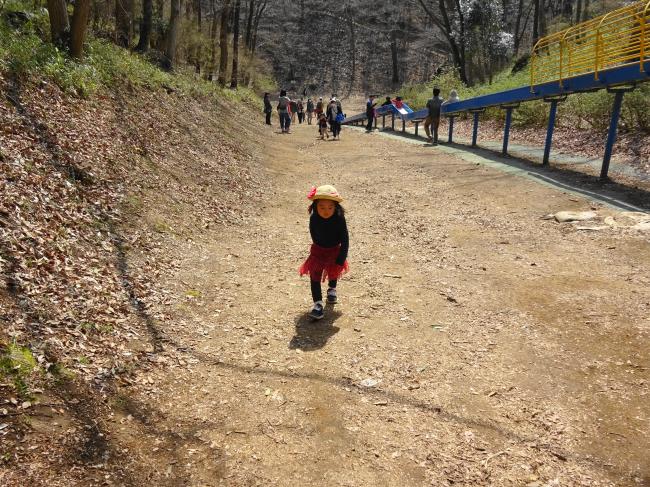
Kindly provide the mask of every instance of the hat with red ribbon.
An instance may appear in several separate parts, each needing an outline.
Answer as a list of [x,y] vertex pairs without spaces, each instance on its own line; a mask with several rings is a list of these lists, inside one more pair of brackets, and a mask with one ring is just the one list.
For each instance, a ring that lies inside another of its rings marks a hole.
[[330,200],[341,203],[343,199],[333,185],[322,185],[317,187],[313,186],[307,196],[308,199],[313,201],[320,199]]

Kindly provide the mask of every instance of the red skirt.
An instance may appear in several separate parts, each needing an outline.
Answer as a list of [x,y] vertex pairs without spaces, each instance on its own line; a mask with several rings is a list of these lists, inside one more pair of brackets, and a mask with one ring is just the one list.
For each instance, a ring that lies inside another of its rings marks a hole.
[[320,280],[324,282],[327,280],[335,280],[349,271],[349,265],[346,259],[343,265],[336,264],[336,259],[339,255],[340,245],[335,247],[325,248],[312,243],[309,256],[301,266],[299,272],[301,276],[309,274],[311,279],[315,281]]

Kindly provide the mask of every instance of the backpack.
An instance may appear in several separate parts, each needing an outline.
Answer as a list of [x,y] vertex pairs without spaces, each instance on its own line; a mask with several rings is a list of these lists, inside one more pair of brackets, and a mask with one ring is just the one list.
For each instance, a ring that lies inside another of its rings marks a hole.
[[283,110],[283,111],[287,109],[287,98],[285,97],[280,97],[278,101],[278,103],[277,107],[279,110]]
[[341,123],[345,120],[345,117],[343,113],[339,112],[338,112],[336,116],[336,122]]

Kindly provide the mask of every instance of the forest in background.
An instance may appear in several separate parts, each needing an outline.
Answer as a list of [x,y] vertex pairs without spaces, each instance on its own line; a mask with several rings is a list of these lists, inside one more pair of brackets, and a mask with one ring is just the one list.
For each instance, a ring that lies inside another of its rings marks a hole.
[[105,39],[119,46],[145,54],[164,69],[191,70],[196,77],[234,88],[242,84],[250,87],[255,76],[272,74],[279,84],[293,91],[336,92],[343,95],[362,92],[395,90],[405,84],[422,83],[445,71],[454,70],[464,86],[491,83],[495,75],[519,58],[525,66],[526,55],[535,41],[544,35],[599,15],[622,5],[621,0],[406,0],[398,2],[366,0],[347,0],[326,4],[312,0],[78,0],[73,3],[62,0],[24,2],[13,0],[0,0],[0,10],[6,22],[15,28],[33,22],[42,40],[69,52],[72,58],[84,57],[84,43],[89,37]]
[[531,47],[540,37],[594,17],[620,6],[621,0],[404,0],[396,2],[365,0],[350,0],[326,4],[313,0],[271,0],[259,27],[259,52],[272,63],[277,81],[298,91],[307,87],[310,91],[330,90],[342,94],[394,91],[405,84],[428,82],[434,76],[450,70],[457,72],[459,80],[465,85],[472,86],[492,82],[495,75],[518,59],[524,64]]

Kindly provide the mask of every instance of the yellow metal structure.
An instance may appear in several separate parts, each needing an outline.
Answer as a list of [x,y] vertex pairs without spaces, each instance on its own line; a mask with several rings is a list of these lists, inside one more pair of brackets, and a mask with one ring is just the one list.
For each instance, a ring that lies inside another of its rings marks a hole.
[[638,64],[642,72],[644,68],[644,62],[650,61],[650,0],[638,2],[540,39],[535,45],[532,51],[530,76],[531,91],[535,85],[558,80],[561,86],[564,79],[591,73],[598,79],[600,71],[617,66],[628,64]]

